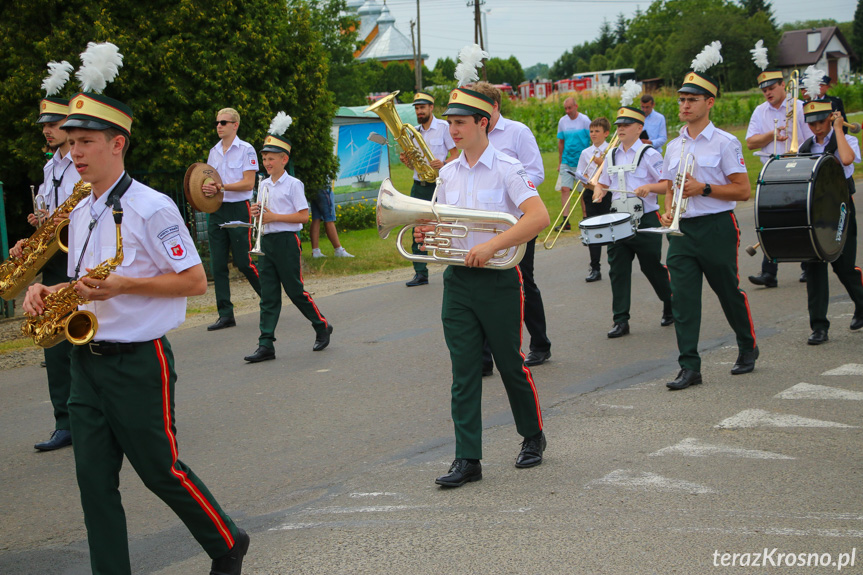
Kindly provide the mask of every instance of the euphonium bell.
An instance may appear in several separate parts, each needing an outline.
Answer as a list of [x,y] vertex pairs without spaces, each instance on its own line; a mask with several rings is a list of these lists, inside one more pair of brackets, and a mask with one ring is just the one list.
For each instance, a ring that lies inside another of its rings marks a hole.
[[[378,195],[376,214],[378,233],[382,239],[386,239],[395,227],[405,226],[399,233],[396,246],[401,256],[411,261],[457,265],[465,265],[465,257],[469,250],[452,247],[453,240],[467,237],[468,233],[502,233],[517,223],[518,219],[507,213],[455,207],[409,197],[397,191],[388,178],[382,182]],[[526,246],[523,244],[497,252],[485,266],[492,269],[508,269],[516,266],[523,258]],[[426,232],[424,243],[428,255],[413,254],[404,249],[402,240],[406,232],[418,225],[434,225],[434,230]]]
[[399,91],[395,91],[372,105],[366,108],[365,112],[374,112],[380,117],[406,155],[410,163],[422,181],[433,183],[438,175],[438,171],[429,164],[436,159],[421,134],[411,124],[404,124],[395,108],[394,100]]

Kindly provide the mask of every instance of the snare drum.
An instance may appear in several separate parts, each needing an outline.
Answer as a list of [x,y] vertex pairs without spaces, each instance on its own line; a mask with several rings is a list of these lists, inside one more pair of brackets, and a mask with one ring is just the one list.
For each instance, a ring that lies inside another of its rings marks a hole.
[[755,224],[763,252],[767,258],[775,262],[831,262],[836,260],[842,252],[847,236],[847,213],[850,196],[843,169],[838,160],[830,154],[825,155],[784,157],[773,158],[764,166],[758,179],[755,204]]
[[623,192],[620,198],[611,202],[610,212],[615,213],[631,213],[634,227],[637,228],[641,219],[644,214],[644,204],[643,199],[628,192]]
[[579,224],[581,232],[581,240],[584,245],[603,245],[615,243],[633,236],[635,232],[631,213],[609,213],[582,220]]

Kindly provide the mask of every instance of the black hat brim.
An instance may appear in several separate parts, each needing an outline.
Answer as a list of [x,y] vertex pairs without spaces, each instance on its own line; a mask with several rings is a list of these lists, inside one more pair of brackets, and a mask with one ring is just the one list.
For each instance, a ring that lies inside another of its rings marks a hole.
[[40,114],[36,121],[37,124],[48,123],[64,120],[68,116],[60,114],[44,113],[45,114]]
[[67,130],[75,128],[94,130],[120,129],[122,132],[122,129],[112,124],[106,123],[100,121],[87,119],[68,119],[60,129]]

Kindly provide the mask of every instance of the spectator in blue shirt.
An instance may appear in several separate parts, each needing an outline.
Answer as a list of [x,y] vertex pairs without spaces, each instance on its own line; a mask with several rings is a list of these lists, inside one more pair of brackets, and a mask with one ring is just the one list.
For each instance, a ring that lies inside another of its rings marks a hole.
[[657,111],[654,110],[655,104],[655,99],[650,95],[646,94],[641,97],[641,110],[645,114],[644,131],[647,133],[648,139],[642,138],[642,142],[652,146],[661,152],[663,147],[667,140],[667,133],[666,118]]

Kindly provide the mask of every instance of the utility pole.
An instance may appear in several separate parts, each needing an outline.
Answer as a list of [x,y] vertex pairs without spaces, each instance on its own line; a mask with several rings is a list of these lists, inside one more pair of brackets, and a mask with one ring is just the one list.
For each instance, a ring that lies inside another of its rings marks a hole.
[[420,0],[417,0],[417,46],[416,59],[417,81],[417,91],[422,90],[423,83],[422,76],[422,60],[421,41],[420,18]]
[[[475,30],[475,43],[479,45],[483,51],[485,49],[482,28],[482,20],[480,6],[485,3],[485,0],[468,0],[467,6],[470,7],[472,4],[474,8]],[[484,81],[487,81],[487,75],[486,66],[483,64],[482,71],[482,77]]]
[[410,25],[412,46],[414,59],[415,69],[415,92],[421,89],[420,79],[420,75],[418,63],[419,61],[419,57],[417,53],[417,45],[415,39],[414,32],[414,28],[416,24],[415,20],[410,20]]

